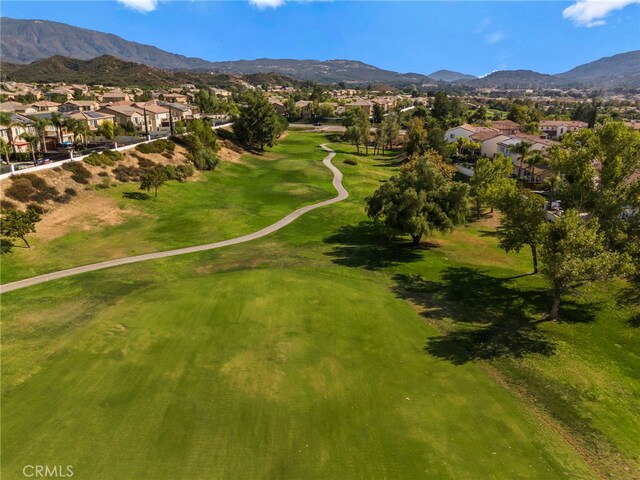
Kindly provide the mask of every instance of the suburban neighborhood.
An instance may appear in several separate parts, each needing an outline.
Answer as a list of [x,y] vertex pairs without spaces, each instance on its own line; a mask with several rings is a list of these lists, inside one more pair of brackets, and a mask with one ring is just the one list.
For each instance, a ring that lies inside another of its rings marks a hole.
[[0,30],[0,478],[68,478],[92,480],[324,480],[333,479],[472,480],[640,480],[640,39],[638,2],[341,2],[112,0],[87,4],[57,0],[50,2],[4,2]]

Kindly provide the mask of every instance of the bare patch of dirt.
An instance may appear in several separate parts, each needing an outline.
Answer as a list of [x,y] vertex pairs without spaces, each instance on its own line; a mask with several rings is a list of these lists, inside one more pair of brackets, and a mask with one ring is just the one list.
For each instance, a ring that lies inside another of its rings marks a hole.
[[219,150],[218,155],[222,161],[231,162],[229,163],[246,164],[242,159],[242,153],[232,149],[225,147],[223,147]]
[[78,230],[85,231],[90,230],[98,226],[112,226],[122,223],[126,217],[140,214],[138,210],[130,209],[123,210],[118,207],[117,201],[96,191],[84,191],[81,196],[81,200],[75,201],[50,211],[37,226],[38,237],[45,240],[52,240],[62,236],[71,231]]

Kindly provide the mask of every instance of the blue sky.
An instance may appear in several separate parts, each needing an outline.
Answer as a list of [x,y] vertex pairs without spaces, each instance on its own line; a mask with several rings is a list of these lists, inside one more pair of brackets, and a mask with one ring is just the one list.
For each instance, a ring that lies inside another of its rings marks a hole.
[[165,50],[215,61],[262,58],[332,59],[341,58],[360,60],[379,67],[404,72],[430,73],[440,68],[481,75],[502,69],[530,69],[546,73],[558,73],[598,58],[640,48],[640,0],[579,0],[571,2],[475,1],[462,2],[440,1],[317,2],[313,1],[283,3],[279,0],[223,1],[170,1],[144,0],[45,2],[26,1],[16,2],[2,0],[1,15],[10,17],[52,20],[118,35],[126,39],[156,46]]

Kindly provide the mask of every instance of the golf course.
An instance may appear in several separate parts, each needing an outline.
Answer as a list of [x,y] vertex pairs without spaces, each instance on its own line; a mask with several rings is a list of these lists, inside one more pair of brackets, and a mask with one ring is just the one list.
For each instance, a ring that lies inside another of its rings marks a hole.
[[498,214],[487,215],[448,234],[425,239],[421,248],[411,248],[409,237],[392,240],[364,214],[365,198],[400,168],[395,153],[365,156],[330,134],[291,131],[263,155],[246,154],[186,183],[166,182],[157,198],[132,196],[138,185],[124,184],[95,192],[96,199],[117,209],[119,222],[93,222],[46,237],[39,233],[29,236],[33,249],[16,248],[2,256],[2,284],[66,269],[119,258],[218,242],[260,231],[300,208],[337,197],[333,172],[326,166],[324,144],[336,153],[330,162],[342,172],[348,199],[308,211],[277,231],[241,244],[83,273],[2,294],[1,421],[2,479],[21,479],[25,464],[71,465],[77,479],[546,479],[640,479],[640,313],[636,285],[623,281],[594,283],[563,299],[560,322],[543,321],[552,301],[548,284],[538,275],[531,275],[530,255],[500,251],[496,234]]

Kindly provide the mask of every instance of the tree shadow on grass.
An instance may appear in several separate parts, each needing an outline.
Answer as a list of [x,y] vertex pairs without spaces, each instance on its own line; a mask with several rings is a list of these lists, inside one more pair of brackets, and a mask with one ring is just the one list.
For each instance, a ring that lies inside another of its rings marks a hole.
[[133,192],[124,192],[123,195],[126,198],[136,200],[148,200],[150,197],[147,193],[135,191]]
[[[443,271],[441,281],[429,281],[418,275],[399,274],[394,277],[396,284],[394,291],[398,297],[406,299],[423,308],[424,316],[437,322],[451,319],[454,323],[453,330],[445,335],[430,338],[425,345],[426,352],[457,365],[480,359],[485,360],[502,357],[518,358],[531,354],[552,355],[555,351],[555,346],[539,328],[543,314],[550,306],[550,296],[547,290],[534,288],[522,289],[509,283],[516,278],[497,278],[478,270],[466,267],[451,267]],[[567,299],[560,310],[564,321],[594,321],[597,304],[579,304]]]
[[635,328],[640,328],[640,276],[637,276],[629,280],[629,284],[618,292],[616,296],[616,303],[619,307],[626,308],[630,307],[638,310],[638,312],[632,315],[627,321],[629,325]]
[[14,243],[10,240],[6,239],[0,239],[0,254],[3,254],[12,253],[13,246],[14,247],[15,247]]
[[409,243],[405,245],[389,240],[382,226],[371,221],[363,221],[356,225],[346,225],[341,227],[332,235],[324,239],[324,243],[336,245],[327,255],[332,257],[335,264],[352,267],[362,267],[368,270],[377,270],[399,264],[422,260],[422,250],[435,247],[429,244],[423,244],[423,248],[412,248]]

